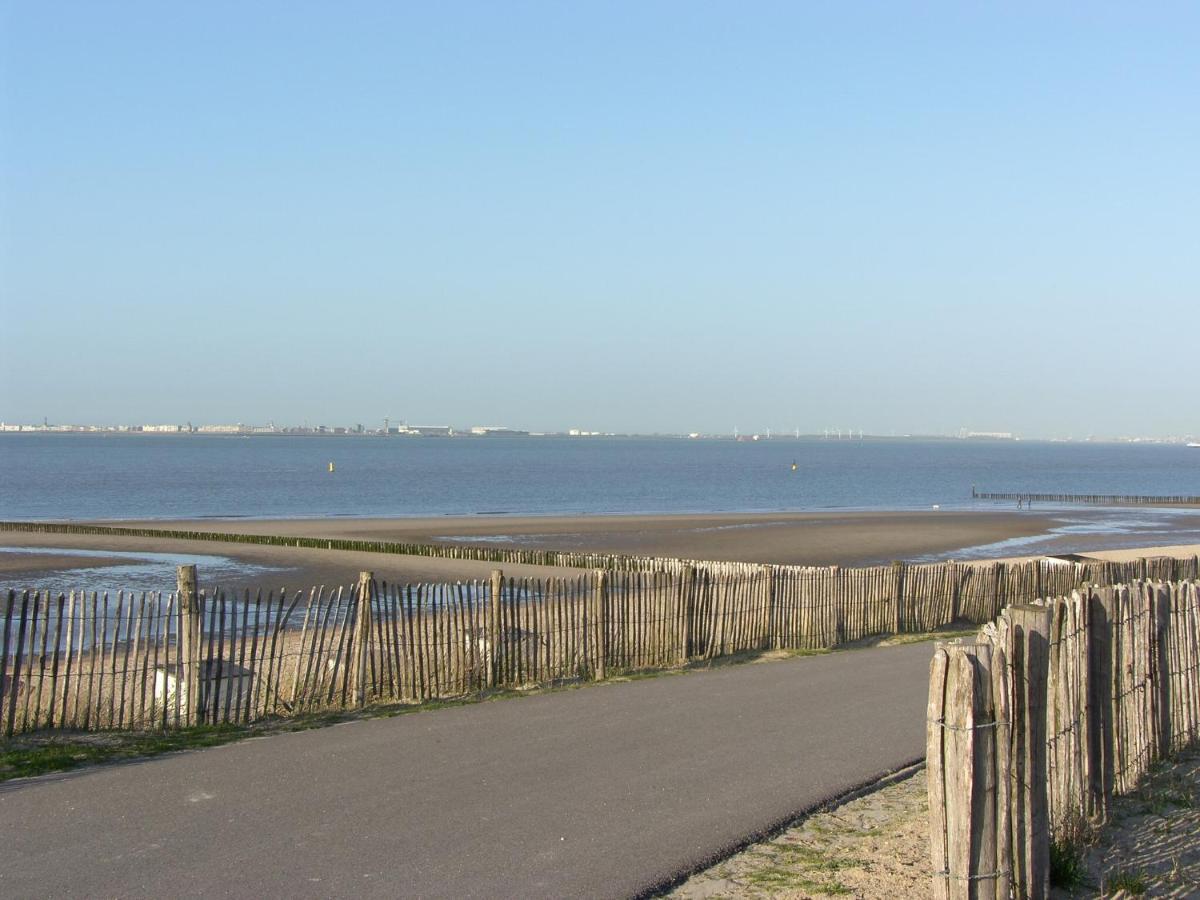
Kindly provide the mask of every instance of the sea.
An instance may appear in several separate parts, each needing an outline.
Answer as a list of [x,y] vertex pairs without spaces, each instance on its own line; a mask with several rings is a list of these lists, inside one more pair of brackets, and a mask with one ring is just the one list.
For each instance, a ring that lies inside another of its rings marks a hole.
[[1200,450],[1176,444],[967,440],[774,438],[758,440],[596,437],[460,437],[37,434],[0,434],[0,519],[156,519],[222,517],[405,517],[453,515],[545,515],[852,510],[966,509],[991,506],[971,500],[972,489],[1034,493],[1200,495]]
[[[488,516],[573,515],[850,510],[1015,509],[1015,504],[972,501],[971,490],[1033,493],[1200,494],[1200,450],[1174,445],[962,440],[873,439],[853,440],[783,439],[757,440],[589,437],[389,438],[369,436],[269,436],[0,434],[0,520]],[[1153,546],[1200,543],[1200,511],[1144,508],[1055,507],[1039,503],[1034,513],[1054,512],[1047,533],[916,559],[993,558],[1113,546]],[[170,590],[177,564],[196,563],[213,584],[235,578],[283,582],[290,572],[225,556],[67,549],[69,542],[47,535],[45,547],[0,547],[0,555],[34,553],[75,559],[58,571],[38,573],[37,587],[50,590]],[[0,590],[27,588],[24,576],[0,574]],[[498,525],[488,543],[522,542]]]

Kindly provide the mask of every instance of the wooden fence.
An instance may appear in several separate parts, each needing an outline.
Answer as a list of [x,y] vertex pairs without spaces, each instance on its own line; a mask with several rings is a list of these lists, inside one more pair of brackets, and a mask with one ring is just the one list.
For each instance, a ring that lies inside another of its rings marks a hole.
[[5,735],[40,729],[168,728],[208,722],[240,721],[377,702],[420,702],[497,688],[605,678],[612,672],[675,666],[750,651],[827,648],[889,633],[929,631],[955,621],[989,622],[1006,606],[1093,583],[1135,578],[1196,578],[1198,559],[1147,559],[1125,564],[1063,562],[894,564],[867,568],[803,567],[677,561],[670,571],[598,570],[570,578],[514,579],[497,572],[488,580],[447,584],[391,585],[363,576],[357,584],[330,590],[242,592],[198,588],[194,567],[183,567],[175,592],[9,592],[0,609],[0,725]]
[[927,737],[933,896],[937,898],[1041,898],[1048,895],[1050,843],[1072,841],[1109,820],[1113,795],[1132,791],[1153,762],[1195,742],[1200,733],[1200,584],[1195,581],[1161,582],[1137,581],[1129,585],[1077,590],[1059,599],[1009,607],[972,642],[938,645],[931,665]]

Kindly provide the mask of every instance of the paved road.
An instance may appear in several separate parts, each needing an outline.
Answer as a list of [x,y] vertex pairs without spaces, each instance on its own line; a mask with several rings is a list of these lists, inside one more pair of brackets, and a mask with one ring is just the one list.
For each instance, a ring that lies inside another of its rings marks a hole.
[[746,837],[923,754],[925,684],[930,644],[843,653],[611,685],[287,734],[141,762],[0,785],[0,896],[469,897],[628,897],[705,863]]

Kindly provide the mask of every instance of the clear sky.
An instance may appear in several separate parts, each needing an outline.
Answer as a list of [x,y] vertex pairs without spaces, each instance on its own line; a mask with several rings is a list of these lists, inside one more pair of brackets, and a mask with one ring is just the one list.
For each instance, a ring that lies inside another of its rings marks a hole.
[[0,3],[0,420],[27,421],[359,422],[397,421],[650,431],[864,428],[869,432],[976,429],[1039,435],[1199,432],[1196,352],[1200,321],[1200,10],[1195,4],[545,2],[415,3],[4,2]]

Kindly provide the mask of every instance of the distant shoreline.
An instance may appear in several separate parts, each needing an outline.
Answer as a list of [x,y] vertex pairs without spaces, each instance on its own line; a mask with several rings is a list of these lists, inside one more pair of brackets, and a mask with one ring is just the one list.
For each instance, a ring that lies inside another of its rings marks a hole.
[[96,431],[85,427],[69,429],[31,428],[18,431],[0,431],[0,436],[23,435],[90,437],[211,438],[265,438],[298,437],[333,438],[365,438],[399,440],[460,438],[478,440],[510,441],[516,439],[560,439],[573,441],[636,440],[702,441],[759,444],[783,443],[943,442],[973,445],[1000,444],[1056,444],[1079,445],[1193,447],[1191,437],[1098,438],[1089,440],[1071,440],[1049,437],[1009,437],[961,436],[944,434],[865,434],[853,437],[838,437],[821,433],[786,433],[733,435],[716,433],[653,433],[613,432],[573,435],[566,431],[538,431],[482,434],[472,433],[468,428],[448,434],[382,433],[377,430],[314,431],[298,427],[294,430],[229,432],[225,431],[151,431],[111,428],[96,425]]

